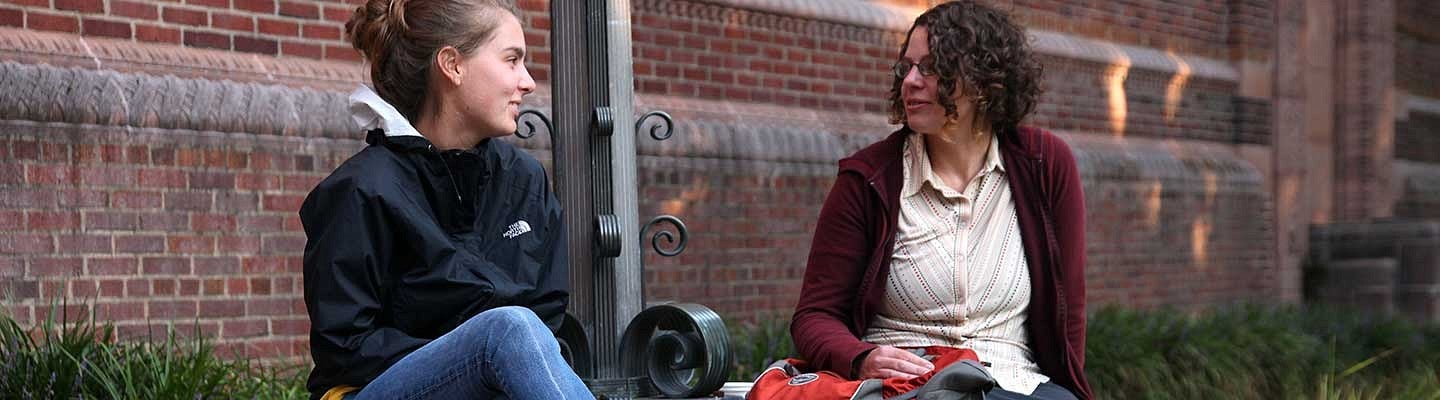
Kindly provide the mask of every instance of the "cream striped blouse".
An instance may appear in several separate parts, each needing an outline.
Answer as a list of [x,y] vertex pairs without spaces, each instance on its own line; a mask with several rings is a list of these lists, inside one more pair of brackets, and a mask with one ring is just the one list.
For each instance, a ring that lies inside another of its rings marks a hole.
[[987,363],[1002,388],[1027,395],[1049,378],[1041,374],[1029,347],[1024,323],[1031,293],[1031,284],[1014,207],[996,139],[992,138],[982,170],[958,193],[934,174],[925,149],[924,135],[912,134],[905,143],[899,227],[885,289],[884,303],[862,339],[871,343],[901,347],[943,346],[973,349]]

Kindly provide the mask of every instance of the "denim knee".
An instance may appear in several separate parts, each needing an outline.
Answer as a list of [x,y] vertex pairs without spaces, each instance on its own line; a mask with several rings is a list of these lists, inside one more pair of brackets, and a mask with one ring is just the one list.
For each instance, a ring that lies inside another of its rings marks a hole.
[[532,330],[539,329],[548,333],[548,328],[530,308],[517,306],[504,306],[484,311],[472,317],[457,329],[470,330],[480,329],[495,330],[506,330],[511,327]]

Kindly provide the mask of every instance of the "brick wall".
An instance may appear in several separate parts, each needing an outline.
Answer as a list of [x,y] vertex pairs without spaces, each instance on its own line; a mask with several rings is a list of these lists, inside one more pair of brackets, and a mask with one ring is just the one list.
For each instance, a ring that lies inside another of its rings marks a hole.
[[[253,357],[303,356],[306,322],[299,291],[299,253],[304,241],[294,213],[308,188],[361,145],[358,134],[346,130],[343,95],[366,76],[336,33],[353,6],[332,2],[268,1],[131,3],[120,0],[0,0],[0,29],[27,34],[0,35],[0,62],[0,96],[0,286],[10,289],[3,302],[24,322],[42,318],[54,298],[94,299],[96,316],[118,323],[126,335],[141,335],[152,324],[197,322],[223,346]],[[766,311],[785,313],[794,305],[817,213],[835,173],[835,160],[892,130],[883,114],[889,67],[908,20],[903,11],[884,21],[865,11],[853,21],[737,4],[729,0],[683,1],[634,0],[637,110],[670,110],[680,127],[676,137],[663,143],[640,138],[640,215],[673,214],[684,218],[693,236],[686,253],[670,259],[645,251],[647,299],[700,301],[737,320]],[[1080,155],[1090,209],[1091,298],[1097,303],[1185,307],[1275,297],[1271,232],[1267,192],[1260,169],[1236,156],[1232,145],[1269,146],[1270,103],[1240,96],[1233,60],[1253,60],[1269,52],[1268,7],[1233,1],[1142,2],[1125,6],[1038,1],[1008,2],[1022,22],[1038,30],[1048,92],[1032,123],[1062,132]],[[544,1],[520,0],[532,55],[531,70],[542,87],[527,105],[543,109],[548,100],[548,12]],[[547,140],[517,141],[545,160]],[[804,3],[817,8],[848,9],[827,1]]]

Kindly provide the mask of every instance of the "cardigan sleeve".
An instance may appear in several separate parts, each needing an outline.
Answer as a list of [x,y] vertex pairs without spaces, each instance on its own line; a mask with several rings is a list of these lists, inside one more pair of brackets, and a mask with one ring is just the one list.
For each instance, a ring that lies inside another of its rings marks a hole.
[[[1049,158],[1051,162],[1047,169],[1048,179],[1051,183],[1048,202],[1054,215],[1057,252],[1060,269],[1060,277],[1064,291],[1061,295],[1065,331],[1063,335],[1071,352],[1068,356],[1076,361],[1074,365],[1083,372],[1086,343],[1086,292],[1085,277],[1086,255],[1086,220],[1084,192],[1075,158],[1069,146],[1057,136],[1049,135],[1054,144]],[[1089,398],[1090,388],[1083,377],[1077,383],[1080,399]]]
[[802,288],[791,326],[791,334],[800,355],[821,369],[837,372],[842,376],[853,377],[852,367],[859,356],[877,346],[861,341],[848,324],[856,310],[861,282],[871,250],[870,224],[865,214],[868,202],[872,201],[866,182],[858,173],[841,173],[827,196],[819,217],[808,260]]

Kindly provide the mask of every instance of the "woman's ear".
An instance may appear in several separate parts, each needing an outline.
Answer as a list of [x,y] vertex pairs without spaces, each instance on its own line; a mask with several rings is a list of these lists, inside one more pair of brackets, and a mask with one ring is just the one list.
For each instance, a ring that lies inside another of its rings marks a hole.
[[434,64],[439,75],[443,77],[450,83],[457,86],[463,81],[462,77],[461,58],[458,50],[453,47],[445,46],[436,52]]

